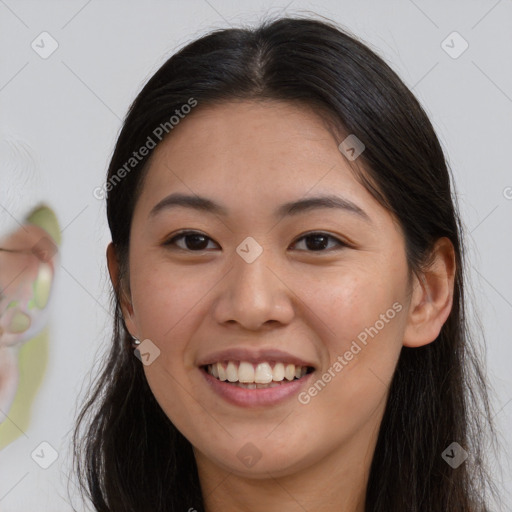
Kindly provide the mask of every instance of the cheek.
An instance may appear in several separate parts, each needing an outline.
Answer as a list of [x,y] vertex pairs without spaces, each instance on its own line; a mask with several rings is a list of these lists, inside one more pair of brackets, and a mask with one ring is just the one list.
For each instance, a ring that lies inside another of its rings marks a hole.
[[328,346],[332,356],[342,353],[349,348],[351,341],[359,338],[364,341],[369,329],[374,333],[373,327],[377,322],[377,330],[390,333],[390,326],[397,314],[392,305],[402,297],[402,280],[399,273],[394,274],[395,278],[387,279],[379,276],[382,272],[372,272],[371,267],[367,266],[363,268],[352,268],[350,272],[338,269],[334,272],[321,278],[315,275],[301,281],[299,296],[304,297],[304,302],[308,309],[313,312],[323,326],[322,343]]
[[157,401],[175,426],[183,432],[190,432],[193,427],[208,429],[208,418],[203,417],[202,410],[193,396],[197,395],[190,381],[190,372],[196,370],[186,358],[191,349],[190,341],[202,318],[198,313],[201,307],[201,300],[209,288],[202,279],[193,276],[193,271],[173,270],[167,264],[151,264],[133,265],[131,277],[131,290],[137,326],[142,337],[149,339],[160,349],[158,357],[149,365],[143,367],[149,385]]
[[[148,263],[139,266],[133,265],[131,284],[131,288],[134,312],[137,323],[142,336],[150,339],[159,345],[170,339],[174,339],[173,346],[178,347],[179,343],[175,336],[183,328],[184,320],[188,320],[193,317],[195,308],[199,306],[198,302],[204,296],[207,289],[201,280],[182,270],[174,270],[161,265]],[[151,261],[148,257],[147,261]]]
[[350,417],[344,414],[334,417],[330,428],[335,429],[354,422],[354,427],[372,413],[385,396],[401,350],[404,326],[403,288],[405,281],[403,272],[387,273],[377,271],[380,266],[374,270],[369,266],[347,273],[340,272],[325,281],[309,280],[304,283],[303,295],[308,289],[308,306],[322,321],[317,322],[314,328],[320,337],[319,341],[328,352],[328,360],[322,368],[315,385],[306,390],[302,403],[308,402],[320,411],[351,411]]

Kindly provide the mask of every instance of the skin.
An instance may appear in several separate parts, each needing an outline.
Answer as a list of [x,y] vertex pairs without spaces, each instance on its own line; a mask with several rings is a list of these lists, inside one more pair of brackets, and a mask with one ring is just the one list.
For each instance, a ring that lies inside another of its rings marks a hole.
[[[126,327],[140,340],[150,339],[162,353],[143,370],[161,408],[193,445],[207,511],[331,511],[362,512],[370,466],[393,372],[402,346],[418,347],[435,340],[452,307],[454,264],[453,247],[446,238],[438,241],[432,266],[418,278],[408,270],[403,234],[396,220],[356,180],[334,136],[313,110],[289,103],[245,101],[196,109],[157,147],[133,215],[129,253],[129,278],[121,298]],[[361,332],[373,325],[396,301],[403,307],[306,406],[293,397],[271,407],[246,408],[229,404],[208,388],[196,364],[199,358],[226,347],[280,348],[315,364],[315,382],[343,355]],[[370,222],[349,211],[323,208],[276,220],[272,211],[284,202],[330,193],[349,199],[367,213]],[[164,210],[152,219],[148,213],[161,199],[174,192],[205,196],[227,207],[227,217],[180,207]],[[185,228],[207,236],[203,251],[194,251],[183,238],[168,246],[163,244]],[[254,238],[264,251],[253,263],[247,263],[235,250],[248,235]],[[252,467],[246,467],[236,455],[250,441],[262,456]],[[111,243],[106,253],[112,283],[118,283],[118,263]],[[331,235],[326,248],[315,250],[314,241],[303,236],[313,231]],[[347,247],[338,245],[335,239],[351,244]]]

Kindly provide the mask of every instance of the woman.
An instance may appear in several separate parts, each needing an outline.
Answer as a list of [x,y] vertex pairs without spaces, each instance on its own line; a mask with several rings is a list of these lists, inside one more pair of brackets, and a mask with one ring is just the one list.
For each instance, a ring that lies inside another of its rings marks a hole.
[[105,187],[108,220],[112,236],[107,255],[116,308],[113,341],[106,365],[80,416],[74,437],[79,479],[98,511],[192,510],[429,511],[485,511],[487,488],[491,488],[482,461],[480,436],[490,419],[485,382],[470,348],[464,309],[463,252],[458,213],[453,202],[449,173],[438,139],[421,106],[393,71],[367,47],[332,24],[313,20],[283,18],[253,29],[218,30],[190,44],[169,59],[147,83],[130,108],[112,158]]

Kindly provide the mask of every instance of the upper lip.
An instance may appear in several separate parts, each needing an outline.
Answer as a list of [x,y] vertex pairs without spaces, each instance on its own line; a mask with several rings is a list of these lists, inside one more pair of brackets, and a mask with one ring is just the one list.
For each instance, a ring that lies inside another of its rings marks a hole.
[[200,359],[196,365],[203,366],[223,361],[245,361],[256,364],[263,362],[269,362],[273,361],[278,362],[295,364],[297,366],[304,366],[315,367],[314,364],[294,355],[284,351],[276,349],[267,349],[251,350],[241,347],[221,350],[210,354]]

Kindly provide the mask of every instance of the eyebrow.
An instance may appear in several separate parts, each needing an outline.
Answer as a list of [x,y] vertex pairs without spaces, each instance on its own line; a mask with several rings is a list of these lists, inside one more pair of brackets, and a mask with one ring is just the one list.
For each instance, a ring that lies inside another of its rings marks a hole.
[[[275,210],[274,215],[279,218],[301,214],[315,209],[328,208],[340,209],[356,215],[370,224],[371,220],[366,212],[350,200],[334,195],[323,195],[284,203]],[[219,215],[226,217],[229,213],[226,208],[210,199],[200,196],[177,193],[173,193],[163,199],[153,207],[148,216],[153,217],[165,210],[177,207],[184,207],[193,209],[199,211]]]

